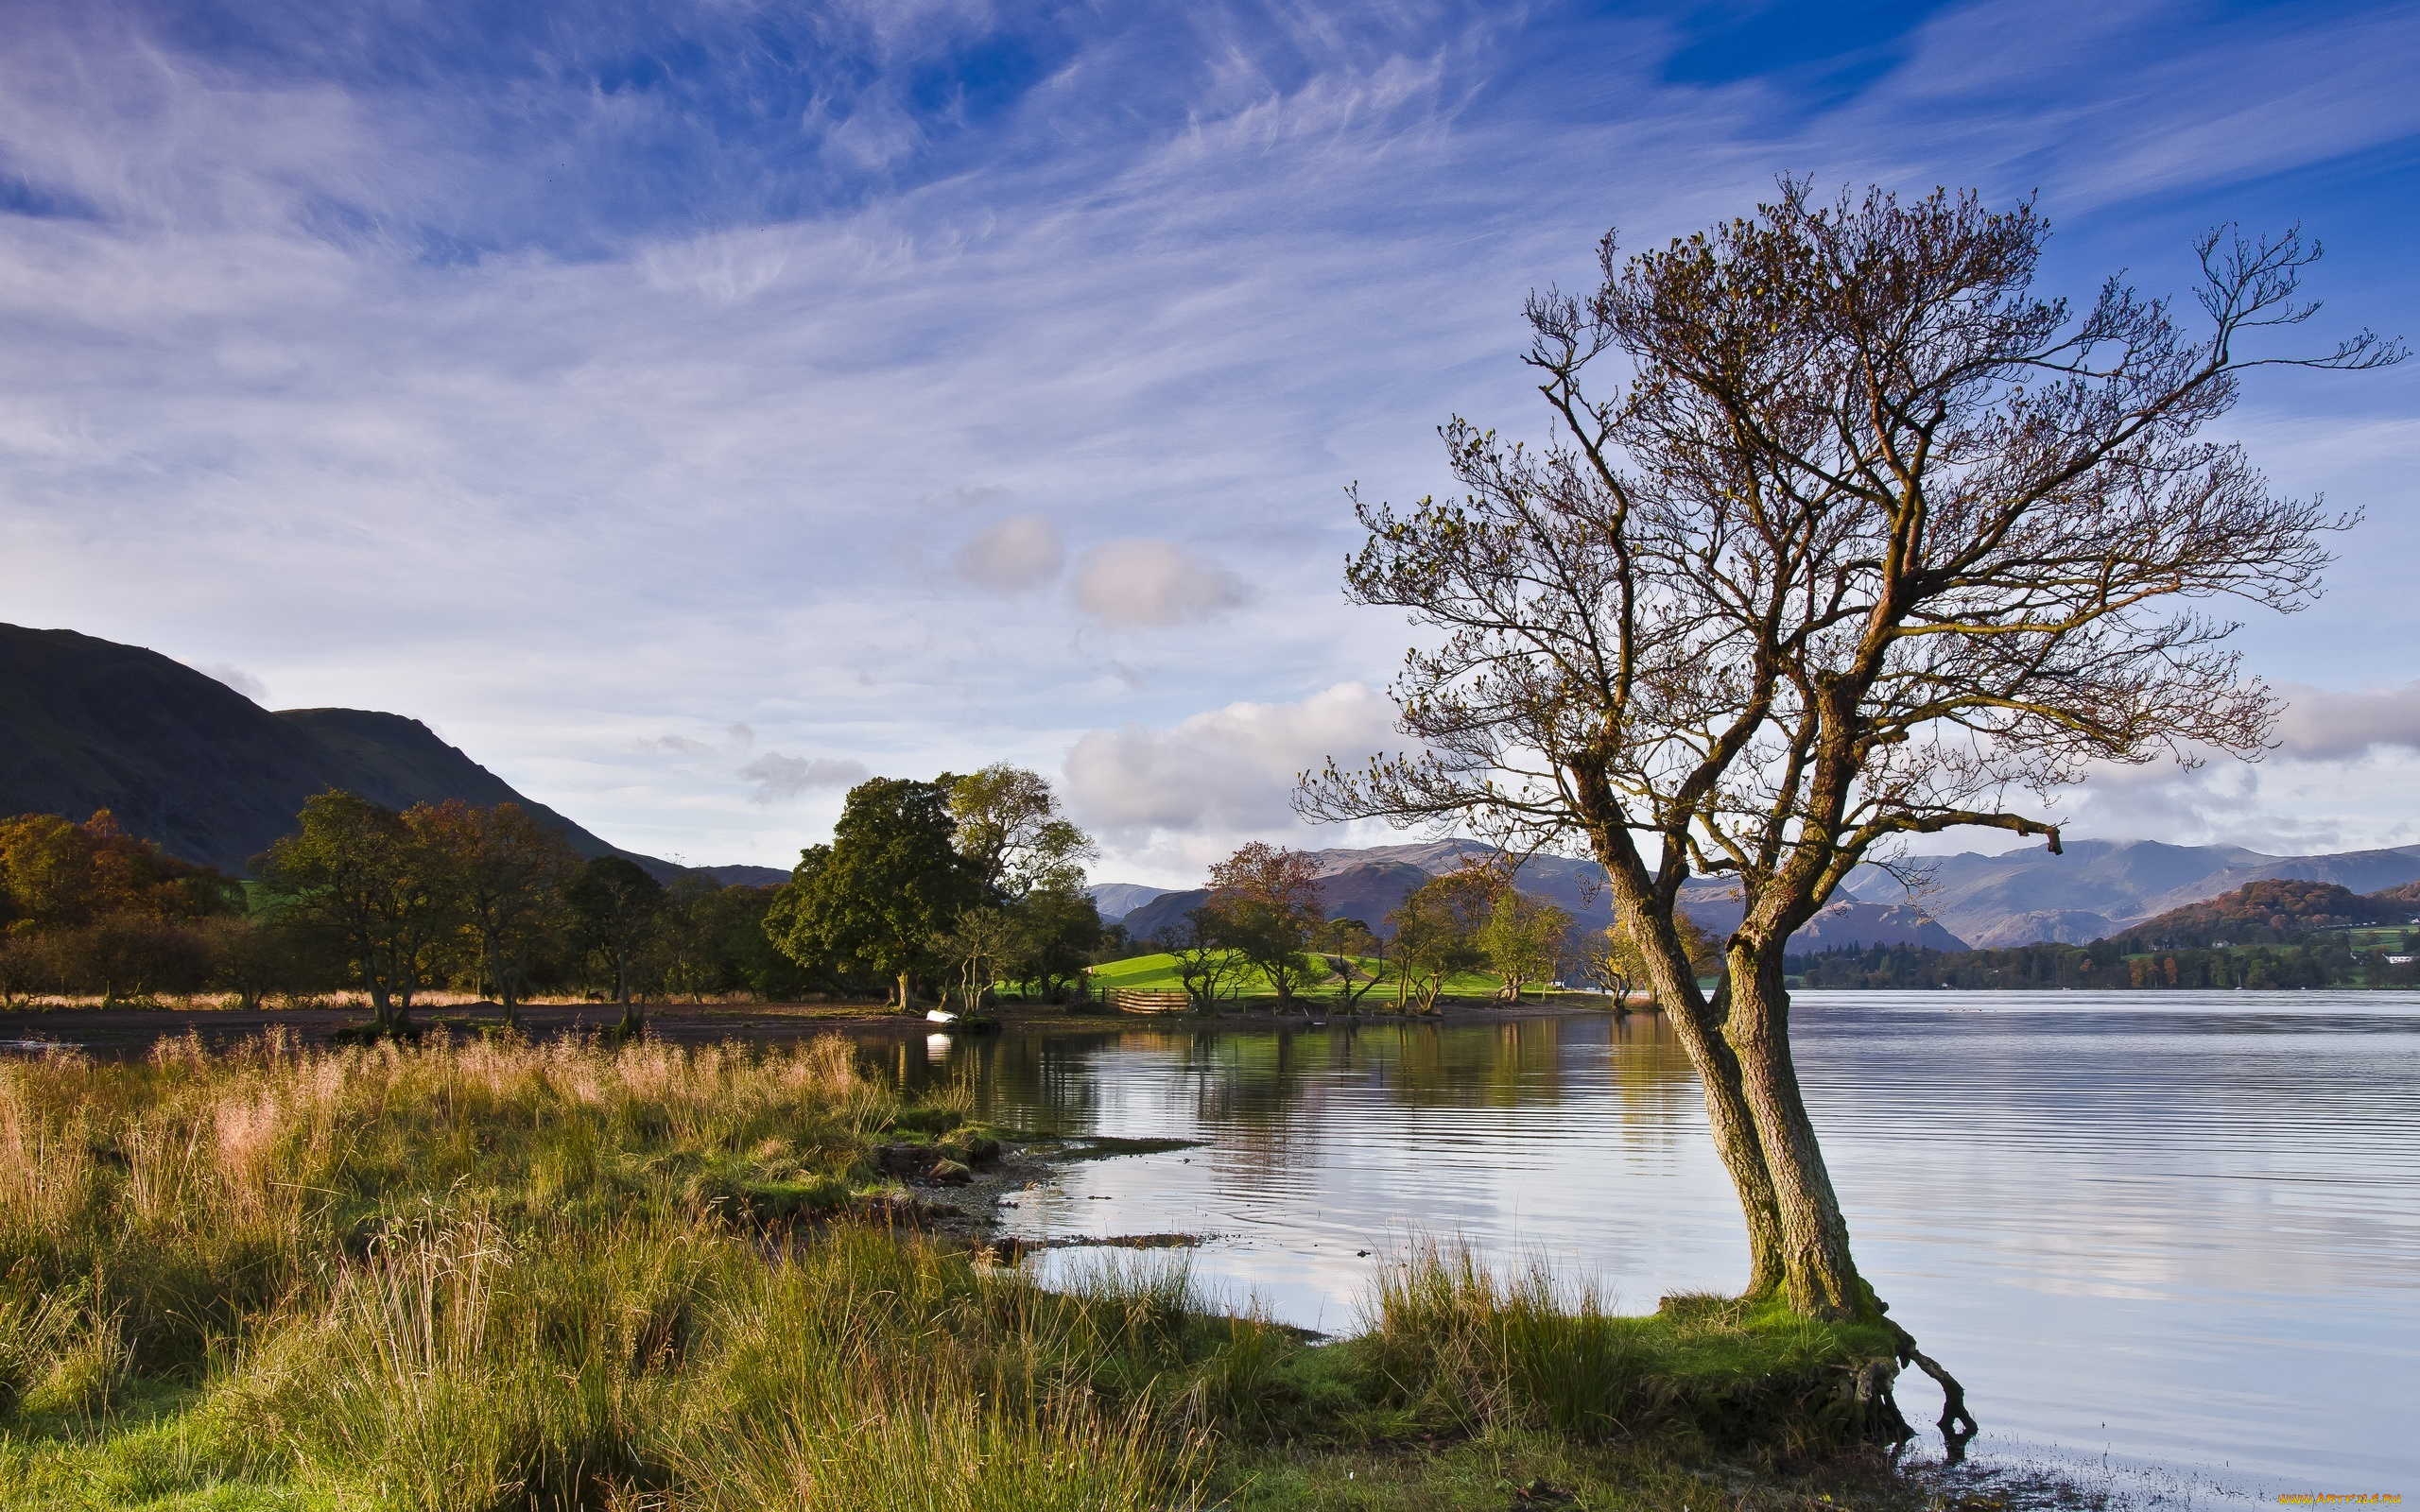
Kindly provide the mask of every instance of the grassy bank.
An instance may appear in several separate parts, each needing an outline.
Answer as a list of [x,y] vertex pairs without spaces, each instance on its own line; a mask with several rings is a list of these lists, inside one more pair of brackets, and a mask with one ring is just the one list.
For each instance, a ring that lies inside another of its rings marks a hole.
[[[909,1106],[858,1074],[842,1040],[786,1051],[466,1042],[315,1053],[273,1035],[223,1057],[171,1044],[146,1064],[95,1064],[67,1055],[0,1062],[0,1505],[464,1508],[1495,1506],[1580,1489],[1594,1507],[1685,1502],[1704,1454],[1823,1455],[1869,1436],[1873,1411],[1853,1385],[1884,1341],[1701,1299],[1630,1319],[1541,1273],[1505,1282],[1448,1252],[1413,1255],[1386,1274],[1360,1335],[1328,1345],[1206,1308],[1167,1255],[1114,1260],[1076,1294],[1044,1292],[962,1241],[907,1230],[880,1150],[924,1141],[936,1159],[982,1157],[960,1093]],[[1798,1504],[1789,1485],[1723,1483],[1733,1504]]]
[[[1095,989],[1181,990],[1184,985],[1173,954],[1162,953],[1132,957],[1093,967],[1086,981]],[[1501,989],[1502,978],[1486,972],[1466,972],[1449,977],[1442,992],[1447,997],[1492,998]],[[1238,998],[1273,999],[1276,990],[1256,969],[1238,969],[1220,990]],[[1333,996],[1337,986],[1331,968],[1316,957],[1306,982],[1296,988],[1299,994],[1323,999]],[[1396,997],[1391,985],[1373,989],[1360,1003],[1366,1012],[1392,1008]],[[1371,971],[1382,964],[1355,958],[1357,970]]]

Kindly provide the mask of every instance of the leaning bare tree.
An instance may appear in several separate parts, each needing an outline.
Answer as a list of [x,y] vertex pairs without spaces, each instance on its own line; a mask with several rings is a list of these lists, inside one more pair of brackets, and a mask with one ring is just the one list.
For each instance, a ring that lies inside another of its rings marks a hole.
[[[1620,262],[1608,234],[1596,294],[1532,296],[1529,353],[1559,434],[1536,452],[1454,420],[1443,432],[1463,497],[1398,510],[1354,501],[1371,540],[1347,568],[1350,598],[1401,608],[1443,635],[1409,655],[1394,696],[1425,756],[1305,777],[1297,804],[1314,817],[1476,824],[1517,850],[1585,846],[1600,864],[1653,988],[1700,1073],[1715,1138],[1746,1212],[1754,1295],[1780,1294],[1804,1315],[1876,1318],[1793,1071],[1783,974],[1785,944],[1862,860],[1889,860],[1901,837],[1974,825],[2059,839],[2038,805],[2092,764],[2262,748],[2277,704],[2222,644],[2235,626],[2196,607],[2220,594],[2290,611],[2318,593],[2323,532],[2349,524],[2310,501],[2275,498],[2238,447],[2196,439],[2238,397],[2240,373],[2267,364],[2360,369],[2397,360],[2400,348],[2364,333],[2316,357],[2254,354],[2246,341],[2310,318],[2295,288],[2318,246],[2214,232],[2200,245],[2206,335],[2185,335],[2169,307],[2111,281],[2082,317],[2032,288],[2048,228],[2030,205],[1993,213],[1971,195],[1814,202],[1800,183],[1756,215]],[[1736,878],[1746,904],[1711,997],[1699,989],[1674,909],[1692,873]]]

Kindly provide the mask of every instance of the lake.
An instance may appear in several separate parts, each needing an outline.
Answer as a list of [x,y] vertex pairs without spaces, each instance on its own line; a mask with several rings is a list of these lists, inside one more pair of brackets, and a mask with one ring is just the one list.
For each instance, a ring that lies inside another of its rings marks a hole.
[[[1801,992],[1792,1013],[1801,1071],[1865,1274],[1928,1352],[1961,1377],[1983,1430],[1979,1456],[2068,1469],[2128,1500],[2271,1501],[2279,1490],[2420,1492],[2420,993],[1963,993]],[[1419,1238],[1461,1239],[1498,1266],[1534,1257],[1604,1283],[1626,1310],[1648,1311],[1668,1290],[1738,1290],[1747,1273],[1739,1214],[1711,1145],[1693,1073],[1661,1019],[1582,1016],[1474,1024],[1201,1029],[1143,1020],[1121,1031],[1012,1031],[994,1040],[933,1039],[868,1050],[906,1084],[971,1076],[985,1117],[1007,1125],[1103,1135],[1200,1139],[1201,1148],[1081,1163],[1014,1201],[1009,1228],[1028,1239],[1190,1231],[1209,1241],[1189,1254],[1195,1276],[1235,1306],[1253,1298],[1279,1319],[1327,1332],[1348,1331],[1374,1264]],[[1900,1386],[1910,1421],[1938,1416],[1938,1392],[1912,1370]],[[1100,1250],[1052,1249],[1028,1262],[1045,1272],[1099,1263]]]

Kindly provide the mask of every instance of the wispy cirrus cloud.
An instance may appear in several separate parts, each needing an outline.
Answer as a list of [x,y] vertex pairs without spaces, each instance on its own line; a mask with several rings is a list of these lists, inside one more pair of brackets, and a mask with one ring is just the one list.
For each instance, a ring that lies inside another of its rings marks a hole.
[[[916,775],[1003,756],[1048,768],[1084,749],[1105,815],[1136,812],[1132,772],[1191,770],[1142,736],[1286,690],[1370,683],[1400,654],[1404,626],[1340,602],[1336,569],[1356,540],[1340,487],[1408,500],[1440,481],[1433,425],[1452,411],[1528,434],[1536,404],[1511,354],[1527,288],[1585,280],[1592,237],[1615,221],[1634,247],[1742,210],[1781,172],[2043,196],[2094,252],[2078,278],[2179,250],[2191,223],[2270,208],[2271,184],[2411,137],[2411,94],[2393,76],[2419,24],[2406,8],[2248,11],[2207,23],[2166,8],[1986,3],[1801,27],[1780,13],[1418,5],[1364,12],[1264,7],[678,6],[620,12],[450,1],[369,11],[265,3],[20,7],[0,60],[0,551],[16,615],[252,669],[296,702],[388,706],[443,721],[484,763],[623,843],[702,857],[781,860],[836,811],[840,787],[801,781],[769,807],[735,790],[721,725],[739,715],[780,750],[851,750],[868,769]],[[2285,486],[2387,487],[2420,453],[2372,410],[2272,385],[2270,434],[2363,434],[2366,461],[2315,440],[2289,458]],[[2401,600],[2380,588],[2265,643],[2280,677],[2389,679]],[[2350,220],[2399,248],[2401,203],[2356,165],[2292,214]],[[2378,512],[2346,573],[2420,551],[2420,528]],[[1167,830],[1130,816],[1119,833],[1216,838],[1217,816]],[[2410,309],[2408,272],[2365,275]],[[666,731],[714,750],[641,749]],[[2247,801],[2296,802],[2273,781]]]

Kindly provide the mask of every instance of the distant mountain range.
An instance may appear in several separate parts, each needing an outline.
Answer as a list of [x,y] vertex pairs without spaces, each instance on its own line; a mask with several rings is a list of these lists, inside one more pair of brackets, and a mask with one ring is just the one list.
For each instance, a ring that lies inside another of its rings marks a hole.
[[[511,800],[560,831],[581,855],[624,854],[662,879],[683,870],[673,863],[623,850],[513,788],[413,718],[348,708],[268,712],[217,680],[156,653],[72,632],[0,626],[0,814],[52,812],[79,820],[106,807],[125,829],[184,857],[235,871],[291,827],[304,798],[336,785],[395,807],[458,798],[480,806]],[[2264,880],[2335,884],[2361,895],[2420,884],[2420,845],[2320,855],[2274,856],[2233,847],[2178,847],[2156,842],[2076,840],[2056,857],[2040,849],[1929,858],[1916,892],[1875,867],[1859,868],[1841,896],[1797,935],[1793,951],[1901,942],[1947,949],[2093,940]],[[1413,887],[1485,850],[1474,841],[1446,840],[1315,851],[1332,917],[1358,918],[1377,928]],[[1107,882],[1091,889],[1103,913],[1144,939],[1173,929],[1207,893]],[[1594,863],[1541,856],[1524,865],[1516,884],[1588,921],[1611,921],[1610,904]],[[1737,922],[1740,906],[1732,884],[1701,878],[1688,885],[1683,903],[1701,923],[1720,933]],[[787,872],[761,866],[696,868],[726,883],[778,884]]]
[[[2285,858],[2231,847],[2177,847],[2154,841],[2068,841],[2062,856],[2033,847],[1998,855],[1963,854],[1927,859],[1915,890],[1877,868],[1860,868],[1841,896],[1792,937],[1793,954],[1849,945],[1909,944],[1948,950],[2004,947],[2035,942],[2085,943],[2261,881],[2283,879],[2335,884],[2358,893],[2378,893],[2420,882],[2420,846]],[[1315,851],[1331,918],[1357,918],[1384,932],[1383,918],[1421,883],[1487,852],[1476,841],[1451,841]],[[1515,885],[1556,902],[1582,921],[1611,922],[1610,905],[1595,863],[1541,856],[1524,865]],[[1208,895],[1205,889],[1162,890],[1128,883],[1096,887],[1106,919],[1119,919],[1138,940],[1171,933]],[[1741,906],[1732,883],[1698,878],[1685,886],[1684,906],[1701,924],[1720,934],[1737,924]]]
[[1115,922],[1124,919],[1136,909],[1172,890],[1137,884],[1107,883],[1092,885],[1086,889],[1104,922]]
[[[516,790],[414,718],[346,708],[269,712],[216,679],[157,653],[73,632],[0,626],[0,815],[46,811],[80,820],[106,807],[125,831],[155,841],[174,854],[236,873],[275,839],[291,832],[304,798],[337,786],[396,808],[456,798],[481,806],[512,801],[562,833],[581,856],[624,855],[665,880],[685,869],[666,861],[621,850]],[[786,874],[766,867],[702,868],[725,882],[786,881]]]
[[[1382,936],[1391,933],[1385,919],[1421,884],[1492,852],[1472,840],[1444,840],[1359,849],[1334,849],[1312,852],[1329,918],[1358,919]],[[1838,944],[1905,943],[1962,950],[1962,942],[1913,906],[1843,900],[1825,909],[1796,936],[1801,949],[1820,949]],[[1514,883],[1521,890],[1555,902],[1582,923],[1609,924],[1614,917],[1600,869],[1594,863],[1542,855],[1523,864]],[[1121,921],[1134,939],[1171,937],[1182,928],[1185,915],[1207,900],[1208,889],[1166,890],[1113,882],[1092,889],[1106,919]],[[1695,880],[1684,886],[1684,907],[1705,927],[1721,932],[1737,925],[1741,910],[1735,885],[1719,880]]]
[[[2177,847],[2155,841],[2067,841],[2063,856],[2034,847],[1990,856],[1969,853],[1925,860],[1927,874],[1917,899],[1933,917],[1974,947],[1998,948],[2040,941],[2081,943],[2115,935],[2177,909],[2229,893],[2256,881],[2287,880],[2332,883],[2365,895],[2420,881],[2420,846],[2303,856],[2273,856],[2232,847]],[[1850,879],[1849,889],[1864,902],[1906,902],[1907,886],[1876,868],[1863,868]]]

